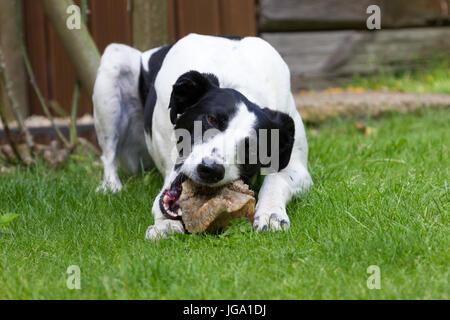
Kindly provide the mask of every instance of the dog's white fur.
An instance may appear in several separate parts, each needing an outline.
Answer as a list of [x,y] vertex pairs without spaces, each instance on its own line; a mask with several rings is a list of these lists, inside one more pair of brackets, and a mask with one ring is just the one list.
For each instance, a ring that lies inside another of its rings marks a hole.
[[[220,87],[236,89],[251,101],[259,105],[287,113],[295,122],[295,140],[288,166],[280,171],[266,176],[259,192],[259,198],[256,208],[254,224],[255,230],[279,230],[289,228],[289,219],[286,212],[286,204],[294,194],[307,190],[312,181],[307,169],[308,148],[302,120],[296,109],[293,97],[290,90],[290,75],[288,67],[275,49],[262,39],[254,37],[248,37],[236,42],[223,38],[191,34],[176,43],[168,53],[155,80],[157,99],[153,115],[152,136],[143,133],[143,109],[138,92],[138,83],[141,62],[147,68],[150,57],[158,48],[147,51],[143,53],[126,45],[112,44],[107,47],[102,57],[95,84],[93,97],[95,125],[99,143],[103,152],[101,159],[104,166],[104,178],[99,190],[117,192],[123,188],[117,173],[116,158],[125,170],[132,173],[138,171],[141,165],[147,167],[154,164],[164,177],[164,191],[176,177],[173,167],[177,154],[176,143],[173,126],[170,121],[168,107],[173,85],[181,74],[193,70],[216,75],[220,82]],[[184,229],[180,221],[166,219],[159,210],[159,194],[153,203],[152,212],[156,222],[147,230],[146,237],[152,239],[158,239],[172,232],[184,233]],[[191,154],[183,165],[182,171],[189,175],[194,175],[196,165],[202,160],[201,154],[210,154],[212,145],[217,146],[219,137],[215,141],[194,147]],[[239,128],[251,127],[252,115],[242,104],[230,125]],[[229,167],[224,180],[231,181],[238,178],[236,169]]]

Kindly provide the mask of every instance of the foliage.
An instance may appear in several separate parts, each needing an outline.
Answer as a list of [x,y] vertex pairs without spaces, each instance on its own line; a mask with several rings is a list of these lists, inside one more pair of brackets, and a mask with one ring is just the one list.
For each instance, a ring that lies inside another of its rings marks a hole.
[[450,94],[450,57],[445,56],[436,57],[421,65],[415,65],[410,71],[406,71],[395,73],[382,73],[377,75],[361,76],[357,76],[349,83],[344,86],[349,87],[359,87],[374,90],[383,90],[420,93],[443,93]]
[[18,217],[18,215],[17,214],[9,213],[5,213],[7,214],[0,215],[0,231],[6,227],[11,221]]

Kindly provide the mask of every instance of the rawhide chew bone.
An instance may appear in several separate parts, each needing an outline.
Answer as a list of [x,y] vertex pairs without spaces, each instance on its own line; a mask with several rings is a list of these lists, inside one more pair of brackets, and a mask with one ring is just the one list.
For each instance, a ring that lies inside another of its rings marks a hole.
[[201,231],[213,232],[222,231],[228,227],[233,219],[246,217],[253,223],[255,204],[254,192],[241,180],[237,180],[223,187],[212,188],[199,185],[190,180],[186,180],[183,184],[182,193],[179,200],[179,204],[182,212],[182,219],[185,225],[186,230],[192,233],[203,232]]

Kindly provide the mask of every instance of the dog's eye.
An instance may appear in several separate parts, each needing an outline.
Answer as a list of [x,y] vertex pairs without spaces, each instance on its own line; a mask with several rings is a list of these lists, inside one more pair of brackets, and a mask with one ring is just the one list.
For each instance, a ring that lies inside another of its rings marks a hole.
[[217,128],[219,124],[216,118],[210,115],[208,115],[207,118],[208,123],[212,126],[216,128]]

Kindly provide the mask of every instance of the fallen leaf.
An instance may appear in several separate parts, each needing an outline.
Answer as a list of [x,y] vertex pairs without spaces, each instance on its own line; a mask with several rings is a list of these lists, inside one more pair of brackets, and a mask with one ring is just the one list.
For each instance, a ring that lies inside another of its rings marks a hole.
[[364,133],[365,136],[370,136],[376,133],[377,129],[376,131],[376,128],[370,127],[366,127]]
[[364,131],[366,127],[363,123],[357,121],[354,123],[356,130],[360,131]]

